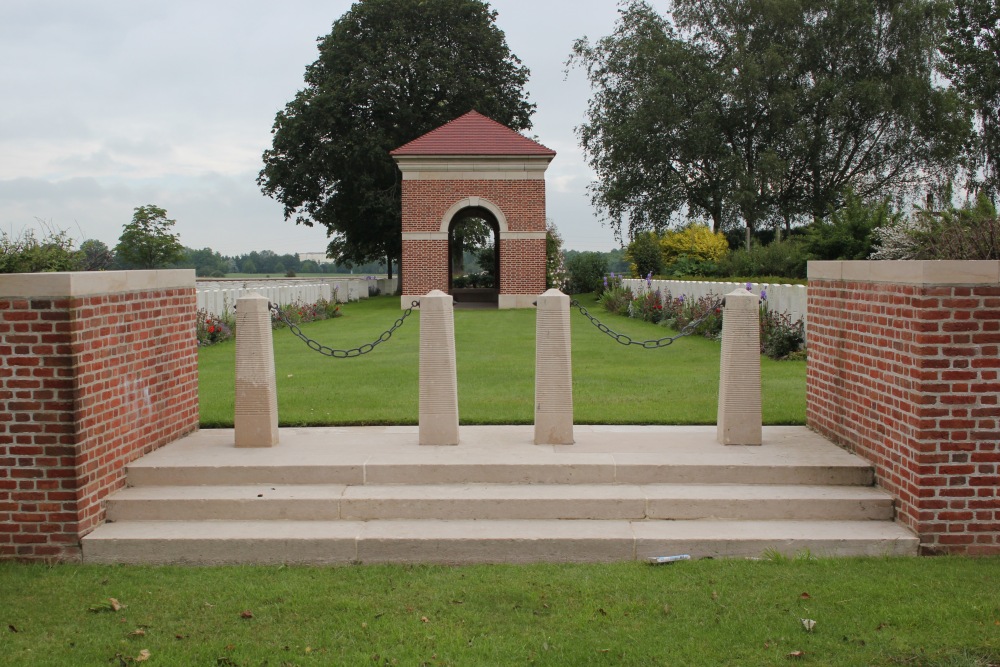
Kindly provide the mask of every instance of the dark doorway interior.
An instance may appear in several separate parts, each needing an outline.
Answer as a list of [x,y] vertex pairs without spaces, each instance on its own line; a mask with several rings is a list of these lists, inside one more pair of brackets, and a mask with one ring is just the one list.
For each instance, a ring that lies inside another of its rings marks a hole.
[[478,207],[471,207],[462,210],[453,218],[449,226],[449,293],[453,296],[456,307],[498,307],[500,254],[499,247],[499,225],[495,217],[489,210]]

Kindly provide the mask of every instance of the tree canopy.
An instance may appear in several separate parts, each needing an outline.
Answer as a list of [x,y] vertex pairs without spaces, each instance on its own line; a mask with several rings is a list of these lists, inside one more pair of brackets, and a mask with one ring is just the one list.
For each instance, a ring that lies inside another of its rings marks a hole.
[[319,58],[305,70],[305,87],[277,115],[272,132],[272,147],[264,152],[258,183],[264,193],[283,204],[285,218],[307,226],[324,225],[332,238],[327,255],[339,261],[362,263],[378,259],[391,260],[401,255],[401,205],[399,173],[388,152],[473,109],[517,130],[527,129],[535,106],[528,102],[524,89],[529,73],[507,46],[504,34],[495,24],[497,13],[481,0],[367,0],[354,4],[319,42]]
[[976,121],[976,141],[968,165],[973,186],[996,202],[1000,193],[1000,7],[995,0],[954,0],[947,22],[948,33],[943,46],[945,61],[942,69],[974,112]]
[[124,226],[115,251],[118,261],[127,268],[150,269],[166,267],[183,259],[185,251],[177,235],[170,231],[177,221],[168,218],[165,209],[151,204],[135,208],[132,221]]
[[969,122],[955,92],[936,83],[934,65],[947,7],[939,0],[903,0],[892,3],[864,0],[673,0],[668,19],[645,2],[634,0],[623,7],[614,34],[593,43],[578,39],[568,62],[584,67],[594,90],[585,122],[578,130],[580,141],[599,180],[592,186],[592,200],[605,213],[620,238],[624,223],[630,237],[640,230],[664,228],[679,214],[710,220],[715,231],[744,223],[748,238],[758,227],[822,217],[841,205],[848,190],[866,199],[900,195],[944,181],[952,174]]

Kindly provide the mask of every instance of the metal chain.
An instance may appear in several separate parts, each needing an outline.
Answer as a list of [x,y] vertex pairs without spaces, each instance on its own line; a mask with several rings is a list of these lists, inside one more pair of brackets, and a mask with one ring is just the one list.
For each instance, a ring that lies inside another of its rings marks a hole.
[[589,311],[576,300],[571,301],[571,306],[574,306],[602,332],[606,334],[620,344],[625,346],[632,345],[640,346],[645,349],[656,349],[668,346],[680,338],[693,334],[699,325],[711,316],[721,312],[721,307],[724,303],[724,299],[715,299],[705,314],[687,324],[674,336],[654,340],[636,341],[627,335],[616,332],[608,327],[599,320],[589,313]]
[[269,309],[274,317],[285,324],[293,334],[304,341],[309,348],[326,356],[337,358],[344,358],[357,357],[371,352],[378,345],[389,340],[393,334],[411,314],[414,308],[419,306],[419,301],[413,300],[410,307],[405,310],[401,317],[397,319],[393,325],[373,342],[364,344],[359,347],[346,350],[334,349],[321,344],[305,335],[297,325],[291,322],[281,314],[279,304],[269,303]]

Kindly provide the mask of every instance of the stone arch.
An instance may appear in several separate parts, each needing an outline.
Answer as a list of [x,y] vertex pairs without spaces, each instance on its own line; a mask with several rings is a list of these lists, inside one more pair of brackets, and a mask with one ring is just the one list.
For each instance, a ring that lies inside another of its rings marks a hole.
[[509,232],[509,228],[506,217],[501,209],[484,197],[478,197],[474,196],[462,199],[455,203],[442,217],[440,227],[440,231],[444,233],[449,233],[452,221],[458,213],[467,208],[482,208],[492,214],[496,221],[499,227],[498,234]]

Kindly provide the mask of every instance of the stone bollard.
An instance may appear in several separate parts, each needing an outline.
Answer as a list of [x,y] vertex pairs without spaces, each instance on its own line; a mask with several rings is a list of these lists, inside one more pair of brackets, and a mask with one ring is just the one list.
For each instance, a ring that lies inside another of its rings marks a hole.
[[549,289],[537,299],[536,327],[535,415],[534,442],[538,444],[567,445],[574,443],[573,422],[572,373],[569,297],[556,289]]
[[717,423],[717,441],[727,445],[762,445],[762,425],[759,314],[759,297],[742,288],[725,295],[724,310]]
[[459,441],[459,423],[453,305],[453,297],[439,290],[434,290],[420,299],[419,413],[419,445],[457,445]]
[[275,366],[273,353],[271,320],[267,298],[256,294],[240,297],[236,304],[236,357],[235,442],[237,447],[268,447],[278,444],[278,417]]

